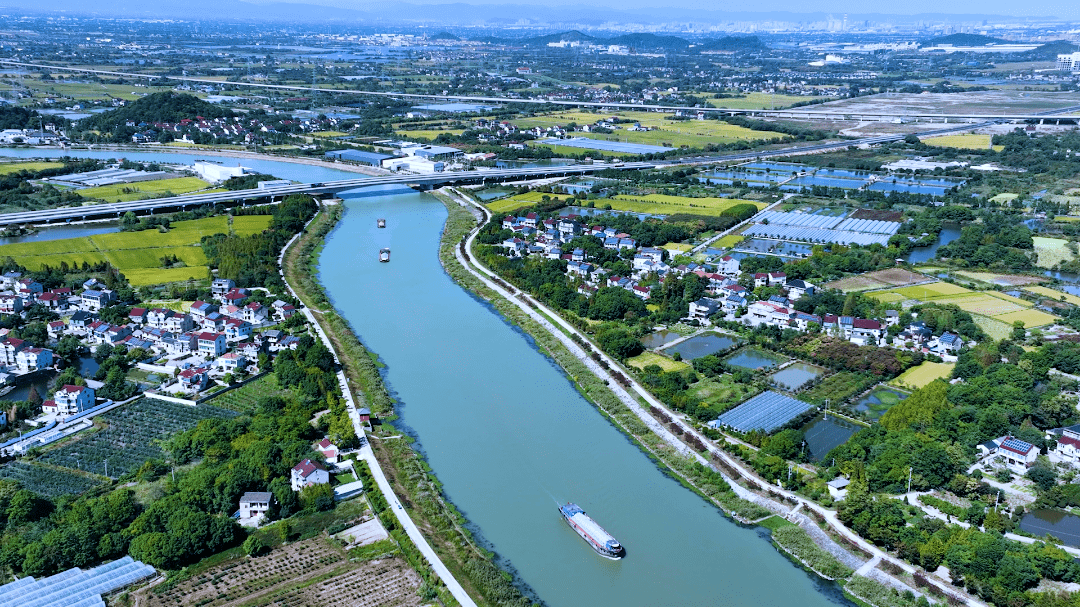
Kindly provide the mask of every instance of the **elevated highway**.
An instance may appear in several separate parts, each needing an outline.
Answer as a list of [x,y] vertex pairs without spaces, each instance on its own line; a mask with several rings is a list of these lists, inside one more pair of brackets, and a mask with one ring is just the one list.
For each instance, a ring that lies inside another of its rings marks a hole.
[[[392,175],[221,192],[185,195],[163,198],[0,214],[0,226],[19,224],[43,224],[111,218],[117,218],[130,211],[139,214],[179,211],[205,205],[242,203],[249,200],[274,199],[294,194],[335,195],[345,191],[374,186],[397,185],[432,187],[447,185],[494,182],[587,175],[604,169],[632,170],[745,161],[838,150],[853,146],[879,145],[904,139],[905,134],[891,134],[852,140],[835,141],[739,153],[647,162],[603,163],[542,167],[495,169],[433,173],[429,175]],[[921,133],[921,137],[940,135],[969,130],[994,123],[958,125]]]
[[[301,92],[374,96],[423,101],[429,100],[471,103],[523,104],[579,107],[631,111],[698,111],[718,115],[785,118],[802,120],[857,121],[891,121],[945,123],[974,123],[988,121],[1017,123],[1033,121],[1042,122],[1080,122],[1080,105],[1044,112],[999,114],[926,111],[860,111],[824,104],[784,109],[763,109],[673,106],[657,104],[597,102],[535,98],[512,98],[481,96],[425,94],[326,88],[321,87],[242,82],[227,82],[229,86],[268,90],[284,90]],[[0,65],[138,79],[149,81],[171,81],[207,84],[219,86],[224,83],[219,80],[186,76],[156,75],[22,62],[0,59]]]

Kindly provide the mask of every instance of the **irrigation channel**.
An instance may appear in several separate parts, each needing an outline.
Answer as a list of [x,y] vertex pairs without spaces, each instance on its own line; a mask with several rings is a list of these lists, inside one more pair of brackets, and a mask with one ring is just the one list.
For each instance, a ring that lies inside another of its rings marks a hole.
[[[447,212],[438,199],[400,187],[375,197],[370,190],[344,195],[348,213],[327,240],[320,262],[320,277],[335,304],[367,346],[380,355],[388,387],[400,402],[401,427],[415,437],[451,500],[463,512],[481,538],[543,602],[552,607],[599,604],[756,607],[850,605],[837,586],[798,569],[763,538],[765,531],[737,525],[661,470],[578,393],[564,371],[537,349],[531,338],[451,280],[439,264],[438,247]],[[578,503],[627,547],[627,557],[617,563],[599,557],[558,517],[558,501]],[[143,162],[191,163],[199,156],[188,154],[22,149],[0,149],[0,156],[125,158]],[[244,158],[242,164],[279,177],[308,182],[354,177],[354,173],[303,164]],[[392,262],[378,263],[378,249],[392,247]],[[386,230],[375,227],[379,216],[389,219]],[[55,233],[44,239],[80,235]]]
[[[438,262],[438,243],[447,214],[440,201],[427,195],[399,189],[380,197],[343,195],[348,212],[328,238],[320,262],[320,277],[333,301],[363,341],[386,364],[385,378],[400,406],[402,428],[416,437],[451,501],[459,507],[489,545],[545,603],[553,607],[596,604],[777,606],[847,604],[838,588],[796,568],[759,535],[762,531],[738,526],[667,475],[584,399],[559,367],[537,350],[531,339],[449,278]],[[597,556],[560,518],[555,505],[574,500],[627,547],[627,557],[615,563]],[[379,264],[377,252],[384,247],[392,248],[392,262]],[[380,216],[388,219],[386,230],[375,227]]]

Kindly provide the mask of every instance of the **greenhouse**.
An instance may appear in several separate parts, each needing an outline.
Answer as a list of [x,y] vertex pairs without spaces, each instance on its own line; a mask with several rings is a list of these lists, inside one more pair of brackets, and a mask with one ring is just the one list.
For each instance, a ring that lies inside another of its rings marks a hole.
[[740,432],[749,432],[756,429],[770,434],[815,407],[810,404],[773,391],[767,391],[720,415],[718,419],[708,423],[712,428],[728,427]]

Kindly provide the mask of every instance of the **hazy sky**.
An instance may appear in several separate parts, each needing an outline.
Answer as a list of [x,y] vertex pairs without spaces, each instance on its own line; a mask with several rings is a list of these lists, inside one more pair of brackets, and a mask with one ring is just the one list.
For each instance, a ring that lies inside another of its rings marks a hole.
[[[580,9],[584,6],[632,10],[675,7],[734,13],[744,12],[787,11],[798,13],[820,12],[838,14],[903,14],[936,13],[1029,16],[1051,16],[1080,21],[1080,0],[907,0],[900,2],[893,0],[757,0],[751,3],[726,1],[704,2],[697,0],[582,0],[570,2],[563,0],[403,0],[412,4],[430,3],[437,4],[451,3],[497,5],[515,4],[549,6],[571,5]],[[366,3],[355,0],[275,0],[363,9]],[[274,0],[255,0],[265,2]]]

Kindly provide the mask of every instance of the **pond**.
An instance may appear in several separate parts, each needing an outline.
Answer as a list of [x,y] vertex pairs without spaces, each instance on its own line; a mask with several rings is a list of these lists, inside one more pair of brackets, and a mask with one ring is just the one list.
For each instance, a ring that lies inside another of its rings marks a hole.
[[741,350],[724,361],[729,365],[739,367],[751,370],[768,369],[777,366],[783,359],[779,356],[755,347],[749,347]]
[[648,349],[653,349],[661,347],[670,342],[680,338],[682,336],[677,332],[665,329],[656,331],[645,336],[641,339],[641,343]]
[[794,363],[769,376],[770,380],[779,387],[789,391],[794,391],[800,389],[808,383],[824,374],[827,370],[821,367],[804,363]]
[[831,416],[818,415],[801,428],[805,438],[811,461],[821,461],[831,450],[847,441],[850,437],[863,428],[857,424]]
[[787,185],[808,187],[819,186],[846,189],[856,189],[862,187],[867,182],[864,180],[822,176],[803,176],[793,180]]
[[1027,532],[1040,537],[1044,536],[1048,533],[1057,538],[1066,545],[1075,547],[1080,546],[1080,516],[1057,510],[1045,509],[1036,509],[1025,514],[1019,524],[1020,528]]
[[664,350],[665,354],[672,355],[676,353],[680,354],[683,360],[691,360],[724,351],[728,350],[742,343],[740,339],[734,337],[712,333],[707,333],[690,338]]
[[916,247],[910,252],[907,258],[908,263],[913,264],[925,262],[934,258],[938,249],[942,246],[947,244],[955,240],[960,237],[961,231],[960,227],[946,227],[941,230],[938,240],[934,244],[924,247]]
[[[608,214],[618,216],[620,215],[633,216],[641,220],[649,218],[663,218],[663,215],[655,215],[628,211],[608,210],[601,208],[594,208],[578,206],[568,206],[559,210],[559,217],[566,217],[571,215],[588,216],[596,216]],[[602,207],[603,201],[600,202]]]
[[99,222],[59,225],[41,228],[36,233],[6,237],[0,237],[0,245],[27,242],[47,241],[83,237],[113,232],[117,231],[119,227],[116,222]]
[[486,188],[481,190],[475,190],[471,192],[473,196],[483,202],[489,202],[513,194],[515,190],[512,188]]
[[908,397],[908,395],[888,388],[880,387],[856,403],[853,408],[857,411],[865,413],[868,417],[874,420],[878,419],[891,407]]

